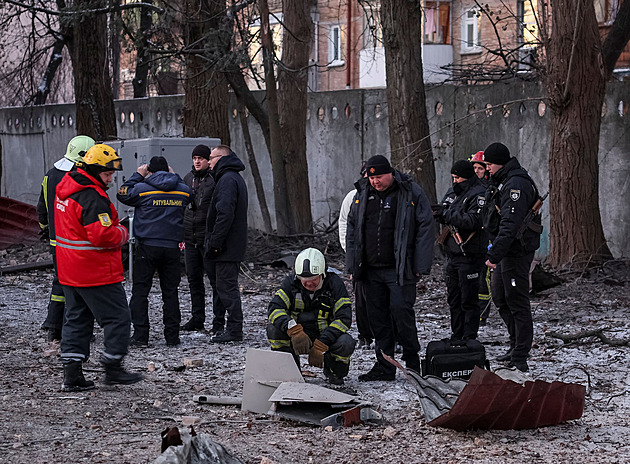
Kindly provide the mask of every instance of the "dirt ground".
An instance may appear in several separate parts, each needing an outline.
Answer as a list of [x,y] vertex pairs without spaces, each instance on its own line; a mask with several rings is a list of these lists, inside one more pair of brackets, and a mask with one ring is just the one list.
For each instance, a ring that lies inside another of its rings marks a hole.
[[[152,330],[148,349],[131,349],[125,363],[130,370],[143,373],[144,381],[130,386],[105,387],[98,359],[102,348],[102,331],[96,328],[90,361],[85,365],[86,376],[96,382],[98,389],[79,393],[61,393],[62,373],[57,346],[49,344],[40,328],[45,316],[52,271],[46,270],[0,275],[0,463],[150,463],[160,455],[160,432],[168,427],[181,426],[184,417],[197,417],[196,431],[221,444],[244,463],[500,463],[630,463],[630,364],[629,359],[630,321],[629,262],[619,260],[586,272],[564,272],[562,285],[539,293],[532,299],[535,329],[534,346],[529,364],[532,379],[581,383],[588,388],[583,418],[556,426],[523,431],[478,431],[460,432],[427,426],[416,392],[399,372],[395,382],[358,382],[356,377],[373,366],[373,351],[356,351],[345,388],[381,407],[385,423],[329,430],[242,411],[237,407],[193,403],[194,394],[241,396],[247,347],[268,349],[265,333],[267,303],[288,269],[270,266],[282,252],[296,252],[313,242],[304,240],[276,240],[258,234],[251,239],[245,274],[240,277],[245,318],[243,343],[223,345],[210,344],[207,333],[181,333],[182,346],[167,348],[163,339],[159,288],[155,282],[150,298]],[[437,258],[431,275],[419,282],[416,306],[418,331],[423,350],[428,341],[448,336],[449,321],[442,275],[443,263]],[[480,335],[493,369],[500,365],[493,359],[504,352],[508,337],[495,308]],[[48,258],[44,245],[0,251],[0,267]],[[330,266],[344,269],[335,233],[317,237],[316,245],[326,250]],[[616,347],[592,336],[567,344],[550,333],[572,334],[602,328],[608,338],[627,342]],[[185,277],[179,287],[183,322],[190,316],[190,297]],[[306,381],[326,386],[321,370],[311,369],[318,377],[306,377]],[[184,358],[202,358],[201,367],[184,368]],[[211,315],[211,295],[206,296]]]

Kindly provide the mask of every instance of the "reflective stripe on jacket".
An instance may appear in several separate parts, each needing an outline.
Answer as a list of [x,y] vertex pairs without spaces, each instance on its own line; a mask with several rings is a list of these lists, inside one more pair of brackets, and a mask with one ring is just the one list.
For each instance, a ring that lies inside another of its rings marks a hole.
[[55,223],[57,246],[56,252],[59,280],[62,285],[81,287],[90,287],[122,282],[124,279],[121,252],[121,246],[128,241],[128,230],[119,224],[118,214],[101,183],[80,168],[75,172],[69,172],[59,184],[55,201]]
[[280,331],[286,332],[288,323],[291,318],[303,326],[304,331],[313,339],[317,338],[329,347],[337,340],[339,336],[348,331],[352,322],[352,315],[351,302],[344,284],[341,278],[335,274],[328,274],[325,278],[321,289],[313,293],[306,291],[294,274],[287,276],[283,281],[280,288],[274,295],[269,305],[268,314],[269,321]]

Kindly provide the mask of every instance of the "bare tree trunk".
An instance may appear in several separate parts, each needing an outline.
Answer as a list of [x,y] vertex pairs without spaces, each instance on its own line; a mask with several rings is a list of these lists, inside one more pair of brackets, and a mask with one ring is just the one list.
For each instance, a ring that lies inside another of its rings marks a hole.
[[[230,145],[230,139],[228,113],[229,92],[227,82],[221,72],[209,68],[208,61],[197,55],[193,54],[186,57],[186,77],[184,83],[185,93],[183,133],[185,137],[211,136],[220,138],[223,144]],[[208,35],[211,30],[219,30],[225,11],[225,0],[216,0],[208,2],[197,0],[187,0],[185,6],[185,45],[189,46],[198,42],[203,45],[216,39],[219,34]],[[216,46],[211,42],[209,46]]]
[[278,102],[273,59],[273,45],[269,21],[269,10],[267,0],[260,0],[259,4],[261,19],[263,58],[267,98],[267,103],[269,123],[270,153],[272,166],[277,232],[282,235],[293,233],[295,228],[289,204],[289,198],[287,188],[288,183],[285,165],[285,158],[280,141],[281,135],[278,107]]
[[245,116],[246,108],[243,102],[239,98],[239,106],[238,111],[244,139],[245,146],[249,161],[251,171],[255,186],[257,196],[266,232],[271,233],[273,229],[272,226],[270,214],[266,200],[264,188],[254,151],[246,115]]
[[57,71],[62,62],[62,55],[63,49],[66,43],[65,38],[61,37],[56,40],[53,46],[50,59],[41,82],[33,98],[34,105],[44,105],[51,89],[51,86]]
[[552,0],[551,8],[553,29],[548,48],[546,84],[551,108],[551,143],[549,157],[550,205],[551,224],[550,231],[550,261],[553,266],[598,258],[607,258],[611,256],[603,232],[599,207],[598,154],[602,105],[605,93],[605,75],[598,26],[592,1],[586,0],[561,1]]
[[436,203],[436,179],[426,107],[421,47],[421,6],[419,0],[381,0],[381,13],[386,63],[387,93],[390,136],[391,158],[394,167],[415,177],[432,203]]
[[[136,44],[136,65],[135,76],[132,82],[134,93],[134,98],[143,98],[147,96],[148,80],[150,66],[151,54],[148,50],[149,48],[149,39],[148,34],[153,25],[152,18],[152,11],[145,7],[141,7],[140,12],[140,22],[139,39]],[[144,3],[153,3],[153,0],[144,0]]]
[[313,33],[313,25],[310,13],[311,1],[299,0],[284,0],[284,23],[286,28],[284,32],[282,61],[284,65],[278,76],[280,130],[283,135],[280,143],[286,160],[287,192],[290,199],[291,215],[294,219],[294,229],[290,232],[295,233],[311,232],[312,227],[312,219],[308,167],[306,155],[306,123],[307,101],[308,65]]
[[[76,109],[76,128],[78,133],[90,136],[96,140],[100,141],[113,139],[117,137],[117,130],[114,107],[109,63],[107,59],[107,16],[103,14],[97,14],[86,12],[73,15],[73,33],[72,44],[70,48],[74,81]],[[107,6],[107,2],[103,0],[75,0],[75,5],[78,9],[103,8]]]
[[253,94],[248,87],[242,72],[239,70],[237,71],[230,71],[226,72],[225,76],[229,83],[238,101],[243,103],[247,108],[249,112],[256,120],[260,126],[265,142],[269,154],[271,154],[271,145],[269,133],[269,117],[266,110]]

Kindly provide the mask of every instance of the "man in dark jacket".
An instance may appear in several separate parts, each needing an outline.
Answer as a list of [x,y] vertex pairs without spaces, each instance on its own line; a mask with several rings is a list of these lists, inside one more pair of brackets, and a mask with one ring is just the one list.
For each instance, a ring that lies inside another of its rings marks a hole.
[[299,355],[308,353],[308,362],[311,366],[324,368],[324,373],[329,382],[335,385],[344,384],[343,378],[348,374],[350,358],[355,346],[355,341],[348,333],[352,320],[351,302],[342,279],[335,274],[327,274],[324,256],[320,251],[314,248],[308,248],[298,254],[295,264],[295,274],[287,276],[269,304],[267,333],[272,349],[291,353],[299,366]]
[[419,353],[420,348],[413,306],[416,296],[416,283],[421,275],[430,273],[434,242],[434,225],[430,203],[421,188],[408,176],[394,170],[385,157],[378,155],[369,159],[366,165],[368,178],[361,179],[356,183],[357,193],[348,218],[346,241],[346,267],[352,279],[364,280],[368,316],[375,339],[377,362],[369,372],[360,376],[358,380],[395,380],[395,367],[384,359],[381,352],[393,357],[396,341],[392,324],[396,324],[398,341],[403,349],[402,358],[410,370],[420,371]]
[[100,360],[105,369],[105,384],[131,384],[142,380],[142,375],[128,372],[122,367],[122,361],[128,350],[130,326],[130,316],[125,293],[122,283],[124,279],[120,247],[128,241],[128,230],[120,225],[117,212],[106,191],[112,183],[114,172],[122,169],[122,161],[111,147],[98,143],[89,149],[81,162],[77,162],[77,169],[66,174],[58,186],[55,199],[55,225],[57,248],[58,275],[66,298],[66,309],[61,344],[61,358],[64,368],[63,391],[82,391],[94,388],[94,382],[84,379],[82,365],[89,357],[94,319],[103,327],[104,349]]
[[134,207],[133,231],[136,241],[133,264],[133,281],[132,296],[129,304],[134,331],[131,341],[131,346],[147,346],[150,328],[148,309],[148,296],[152,286],[154,275],[157,269],[162,292],[164,333],[167,346],[176,346],[180,344],[179,333],[181,318],[178,295],[178,287],[181,280],[180,257],[179,243],[183,240],[183,223],[184,211],[190,200],[192,191],[169,166],[165,158],[161,156],[153,156],[148,165],[141,165],[137,170],[120,188],[117,195],[118,200],[123,204]]
[[227,328],[212,337],[211,342],[224,343],[243,340],[243,316],[238,281],[240,263],[245,255],[247,240],[247,217],[248,197],[247,188],[244,180],[239,173],[246,168],[229,146],[221,145],[213,148],[210,156],[209,163],[216,185],[208,213],[205,240],[205,252],[210,261],[209,279],[213,290],[213,307],[214,315],[213,328],[223,329],[227,312]]
[[486,268],[484,263],[488,240],[482,228],[481,210],[485,203],[485,188],[476,176],[472,164],[468,161],[456,161],[451,170],[453,185],[442,201],[442,205],[434,214],[437,220],[445,225],[447,233],[441,245],[448,259],[445,274],[451,321],[451,341],[455,343],[477,338],[480,311],[478,295],[480,275]]
[[529,295],[529,271],[534,255],[540,244],[540,235],[542,228],[539,213],[529,225],[524,223],[526,216],[540,196],[535,184],[527,172],[520,165],[517,159],[511,156],[507,147],[500,143],[492,143],[484,152],[484,159],[491,175],[489,188],[486,194],[486,203],[483,213],[484,228],[488,231],[492,244],[487,253],[486,265],[493,270],[492,285],[492,298],[507,326],[510,339],[510,350],[498,360],[509,360],[509,366],[524,372],[530,370],[526,361],[533,342],[533,326]]
[[48,236],[53,264],[53,280],[50,298],[47,311],[47,316],[42,326],[48,332],[47,337],[48,341],[61,340],[61,331],[63,323],[65,300],[62,287],[58,279],[56,260],[56,245],[54,221],[54,202],[57,186],[66,173],[74,169],[76,162],[82,161],[82,157],[95,143],[91,137],[81,135],[75,137],[68,143],[65,156],[54,163],[53,167],[46,173],[42,182],[42,187],[37,207],[39,222],[43,237]]
[[[191,319],[180,328],[185,331],[203,331],[205,319],[205,295],[204,274],[209,275],[211,265],[204,252],[205,233],[207,214],[215,187],[215,182],[210,172],[209,159],[211,151],[207,145],[197,145],[192,152],[193,169],[184,178],[184,183],[193,190],[194,199],[185,210],[184,223],[185,265],[191,297]],[[223,329],[223,325],[215,326],[214,322],[210,333],[215,334]]]

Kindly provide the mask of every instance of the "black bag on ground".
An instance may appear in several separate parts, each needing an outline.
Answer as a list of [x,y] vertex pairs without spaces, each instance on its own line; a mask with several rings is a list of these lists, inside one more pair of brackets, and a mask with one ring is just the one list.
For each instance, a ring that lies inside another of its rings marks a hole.
[[433,375],[445,380],[455,377],[468,380],[475,366],[483,368],[489,369],[489,364],[486,358],[485,347],[477,340],[470,340],[452,344],[449,338],[440,340],[432,341],[427,345],[426,353],[426,357],[422,362],[422,376]]

